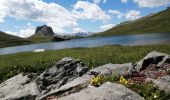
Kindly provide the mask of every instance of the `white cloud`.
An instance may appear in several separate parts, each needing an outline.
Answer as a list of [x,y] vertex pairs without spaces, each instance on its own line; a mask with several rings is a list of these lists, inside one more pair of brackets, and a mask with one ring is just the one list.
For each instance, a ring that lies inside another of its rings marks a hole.
[[94,3],[98,3],[97,4],[101,2],[101,0],[93,0]]
[[157,6],[161,6],[165,5],[170,4],[170,0],[132,0],[140,6],[138,7],[151,7],[152,8]]
[[85,30],[79,27],[77,27],[73,29],[73,33],[83,32],[87,32]]
[[129,0],[121,0],[122,3],[125,3]]
[[117,16],[117,18],[124,18],[128,20],[134,20],[140,18],[141,16],[141,14],[140,16],[141,12],[136,10],[130,10],[125,13],[122,12],[118,10],[109,10],[108,12]]
[[115,26],[115,24],[107,24],[102,26],[99,28],[103,31],[107,30]]
[[[47,3],[42,0],[1,0],[0,7],[0,22],[4,22],[7,16],[12,17],[19,20],[28,20],[36,22],[41,22],[46,24],[52,27],[55,33],[63,33],[65,32],[65,28],[74,28],[78,27],[78,25],[77,21],[81,19],[87,20],[85,19],[92,20],[100,20],[104,21],[109,19],[112,18],[108,15],[107,15],[105,11],[103,11],[97,3],[102,2],[102,1],[103,0],[94,0],[97,2],[95,3],[91,3],[87,1],[77,1],[77,3],[73,6],[73,10],[70,11],[60,5],[56,3]],[[20,34],[21,33],[22,33],[27,31],[29,31],[25,29],[21,31],[17,34],[18,37],[18,34],[22,36],[24,35]],[[104,0],[103,2],[105,2],[108,0]],[[13,35],[15,33],[14,31]]]
[[118,10],[109,10],[108,12],[117,16],[117,18],[122,18],[124,15],[124,13],[123,13]]
[[27,23],[27,25],[23,27],[25,28],[22,29],[18,32],[6,31],[7,34],[16,35],[14,36],[24,37],[22,38],[28,37],[34,34],[35,33],[35,29],[32,25],[31,23]]
[[109,0],[93,0],[93,2],[97,4],[103,2],[101,3],[105,3]]
[[85,19],[100,20],[106,20],[110,19],[110,16],[106,14],[106,12],[101,9],[96,3],[92,3],[84,1],[78,1],[74,6],[74,10],[71,12],[73,12],[75,17],[78,19]]
[[74,17],[68,10],[61,6],[55,3],[48,3],[44,2],[41,0],[1,0],[0,7],[2,9],[0,13],[0,20],[3,21],[3,17],[4,18],[7,16],[13,17],[17,19],[21,19],[25,20],[26,19],[31,20],[37,22],[41,22],[45,23],[50,26],[53,27],[54,32],[63,32],[64,28],[69,27],[73,27],[77,26],[77,21]]
[[127,20],[133,20],[137,19],[141,17],[140,13],[142,13],[140,11],[132,10],[131,10],[127,12],[125,16]]

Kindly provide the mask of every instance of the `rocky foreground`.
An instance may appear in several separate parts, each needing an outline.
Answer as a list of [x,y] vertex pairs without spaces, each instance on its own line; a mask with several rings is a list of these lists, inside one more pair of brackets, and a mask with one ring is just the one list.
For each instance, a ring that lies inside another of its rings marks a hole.
[[131,90],[122,84],[117,83],[105,82],[101,84],[96,85],[92,85],[92,80],[97,76],[108,76],[113,74],[117,77],[122,76],[128,78],[128,80],[137,82],[142,84],[142,83],[151,81],[161,90],[168,92],[170,92],[170,55],[153,51],[146,56],[138,62],[133,66],[132,63],[120,64],[108,64],[94,68],[95,69],[89,69],[84,63],[79,60],[67,57],[57,62],[56,65],[46,70],[42,73],[38,75],[39,74],[33,73],[22,73],[11,78],[4,82],[0,84],[0,100],[145,100],[139,94]]

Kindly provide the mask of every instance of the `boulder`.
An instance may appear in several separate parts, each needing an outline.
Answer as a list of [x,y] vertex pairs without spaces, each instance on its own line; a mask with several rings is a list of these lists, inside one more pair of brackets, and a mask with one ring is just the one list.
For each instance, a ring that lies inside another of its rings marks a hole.
[[[64,96],[70,93],[77,92],[84,88],[88,86],[93,78],[96,74],[95,73],[102,75],[113,75],[111,74],[118,75],[126,75],[130,74],[129,71],[131,70],[132,66],[132,64],[131,63],[123,64],[110,64],[112,63],[101,66],[95,68],[88,71],[86,75],[85,73],[82,77],[78,77],[76,78],[72,81],[62,86],[58,89],[56,89],[46,94],[42,95],[36,99],[41,100],[47,100],[45,99],[49,97],[50,96],[54,96],[52,95],[59,96]],[[78,98],[77,100],[79,100]]]
[[38,35],[51,36],[55,35],[55,34],[52,29],[52,28],[46,25],[42,25],[44,26],[38,26],[36,29],[35,34]]
[[134,66],[133,70],[136,70],[131,73],[133,73],[132,78],[132,80],[134,80],[138,82],[151,81],[157,86],[159,87],[159,89],[167,91],[165,92],[170,92],[170,56],[167,54],[162,53],[154,51],[150,53],[141,60]]
[[39,95],[40,93],[40,92],[35,82],[29,82],[33,80],[29,77],[32,74],[27,75],[21,74],[18,75],[17,75],[0,84],[0,100],[21,100],[25,99],[30,100],[35,100],[35,97]]
[[131,74],[132,67],[133,69],[132,63],[118,64],[110,64],[112,63],[101,66],[95,68],[90,70],[88,73],[90,74],[97,73],[101,75],[109,75],[114,74],[116,77],[116,75],[119,76],[127,76]]
[[146,69],[146,67],[147,67],[151,64],[156,64],[157,66],[161,66],[165,63],[170,63],[170,56],[167,54],[162,53],[154,51],[152,52],[151,52],[144,57],[143,59],[136,63],[134,67],[137,72],[141,72],[139,71]]
[[76,93],[71,94],[66,96],[61,97],[61,98],[59,97],[55,100],[144,100],[144,98],[139,95],[131,90],[120,84],[112,83],[109,82],[105,83],[99,87],[96,87],[90,86]]
[[161,77],[158,79],[147,78],[146,81],[152,81],[160,90],[164,90],[165,92],[170,93],[170,77],[168,74],[167,76]]
[[0,84],[0,100],[24,100],[22,99],[31,100],[35,100],[36,97],[41,95],[46,94],[51,91],[57,89],[66,84],[70,82],[76,78],[81,76],[88,71],[88,67],[82,62],[80,60],[67,57],[66,57],[56,63],[53,67],[46,70],[42,73],[39,75],[29,74],[23,75],[25,74],[20,74],[15,76]]
[[36,80],[38,86],[41,91],[42,94],[47,93],[51,91],[59,88],[63,85],[64,85],[78,77],[82,76],[82,75],[88,71],[88,67],[83,63],[79,60],[78,59],[74,59],[66,57],[67,58],[64,58],[56,63],[56,65],[49,69],[48,69],[41,74],[40,75]]

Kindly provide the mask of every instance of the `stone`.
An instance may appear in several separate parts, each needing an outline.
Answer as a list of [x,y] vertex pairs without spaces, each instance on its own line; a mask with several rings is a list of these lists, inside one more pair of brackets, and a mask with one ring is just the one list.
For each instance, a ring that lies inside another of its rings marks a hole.
[[118,64],[110,64],[112,63],[101,66],[95,68],[90,70],[88,73],[90,74],[95,73],[95,72],[100,74],[101,75],[113,75],[111,74],[122,76],[127,76],[131,74],[132,67],[133,69],[132,63]]
[[[79,89],[82,89],[88,86],[93,78],[96,74],[97,73],[99,73],[101,75],[112,75],[113,73],[118,75],[126,75],[130,74],[129,71],[131,70],[132,66],[132,64],[131,63],[123,64],[110,64],[112,63],[101,66],[95,68],[88,71],[86,75],[85,73],[82,77],[78,77],[76,78],[72,81],[62,86],[58,89],[56,89],[44,95],[42,95],[36,99],[39,100],[45,100],[47,97],[55,95],[56,96],[63,96],[70,93],[79,91]],[[61,61],[69,60],[69,58],[66,58]],[[78,91],[77,89],[78,87]]]
[[143,59],[136,63],[134,67],[135,71],[140,72],[142,70],[146,69],[146,67],[147,67],[151,64],[155,64],[159,66],[160,66],[166,62],[166,63],[170,63],[170,56],[167,54],[162,53],[154,51],[152,52],[151,52],[143,58]]
[[152,81],[154,85],[155,83],[156,87],[157,85],[160,90],[163,90],[168,93],[170,92],[170,76],[168,75],[166,76],[158,78],[160,79],[155,79],[147,78],[146,81]]
[[29,75],[28,75],[21,74],[17,75],[0,84],[0,100],[21,100],[25,98],[31,100],[35,100],[35,97],[39,95],[40,93],[40,92],[35,82],[31,82],[29,81],[33,80],[28,77],[32,75]]
[[55,34],[52,29],[52,28],[46,25],[42,25],[44,26],[38,26],[36,29],[35,34],[38,35],[51,36],[55,35]]
[[82,62],[80,60],[66,57],[67,58],[64,58],[56,63],[56,65],[49,69],[48,69],[41,74],[40,75],[36,80],[37,84],[41,91],[44,91],[42,92],[47,93],[53,90],[57,89],[66,84],[72,81],[76,78],[81,76],[88,71],[88,67]]
[[99,87],[88,87],[76,93],[71,94],[66,96],[60,97],[59,97],[55,100],[144,100],[144,98],[139,95],[131,90],[120,84],[112,83],[109,82],[105,83]]

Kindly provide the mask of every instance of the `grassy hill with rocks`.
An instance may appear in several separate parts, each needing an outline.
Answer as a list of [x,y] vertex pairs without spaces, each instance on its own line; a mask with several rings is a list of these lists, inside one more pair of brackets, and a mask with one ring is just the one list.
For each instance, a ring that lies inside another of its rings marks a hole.
[[143,17],[139,19],[133,21],[129,21],[121,23],[118,25],[110,29],[100,33],[97,33],[96,36],[104,36],[121,35],[132,34],[149,33],[170,33],[170,8],[167,8],[167,9],[157,13]]

